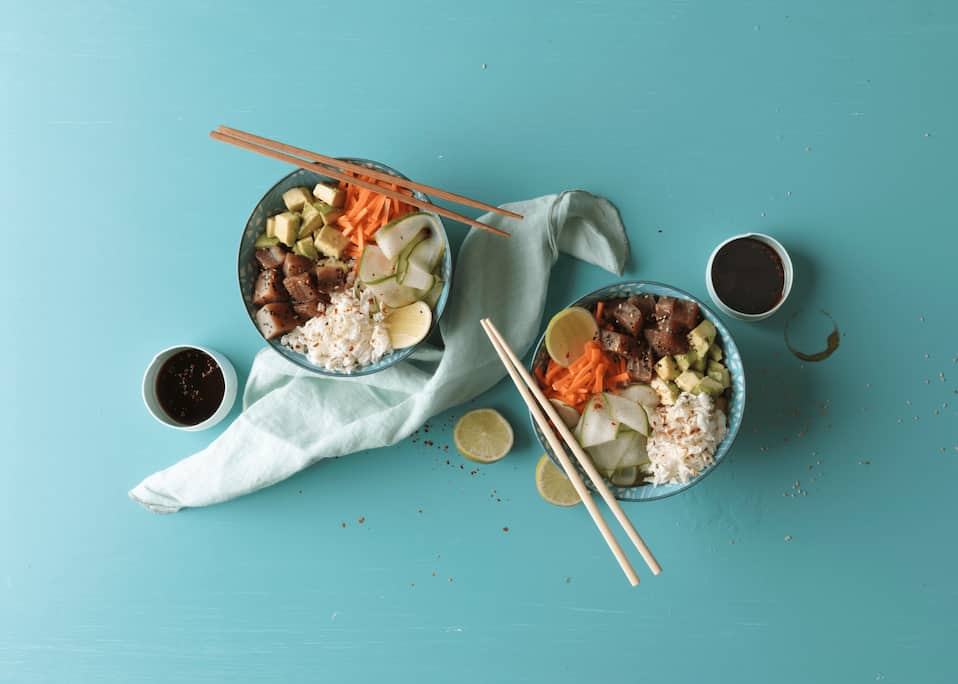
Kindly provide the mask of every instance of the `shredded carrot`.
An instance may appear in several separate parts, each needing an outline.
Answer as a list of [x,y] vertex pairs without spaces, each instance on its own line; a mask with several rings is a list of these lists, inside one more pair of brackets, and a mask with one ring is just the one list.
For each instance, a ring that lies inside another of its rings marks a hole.
[[627,383],[630,377],[631,376],[627,373],[622,373],[608,377],[607,384],[611,386],[614,386]]
[[604,301],[600,301],[596,304],[595,318],[597,321],[601,321],[603,317],[604,309]]
[[597,393],[603,391],[605,377],[605,371],[608,365],[604,363],[600,363],[595,370],[593,389],[593,393]]

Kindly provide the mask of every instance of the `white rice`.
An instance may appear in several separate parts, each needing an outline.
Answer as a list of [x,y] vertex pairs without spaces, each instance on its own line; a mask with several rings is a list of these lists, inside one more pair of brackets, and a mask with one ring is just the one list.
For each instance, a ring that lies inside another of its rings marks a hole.
[[358,298],[350,286],[345,291],[333,293],[322,315],[314,317],[281,338],[282,344],[307,356],[311,362],[330,371],[349,372],[377,361],[392,350],[387,328],[383,321],[383,314],[370,311],[375,296],[368,290],[360,291]]
[[659,406],[651,417],[651,431],[647,444],[650,475],[645,480],[655,485],[685,483],[702,472],[713,463],[715,450],[727,434],[726,418],[724,413],[715,407],[713,399],[705,394],[694,395],[683,391],[673,406]]

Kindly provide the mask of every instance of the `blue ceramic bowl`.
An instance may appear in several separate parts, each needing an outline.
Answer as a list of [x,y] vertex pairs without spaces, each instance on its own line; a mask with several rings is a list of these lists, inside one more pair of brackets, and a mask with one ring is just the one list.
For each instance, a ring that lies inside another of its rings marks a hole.
[[[317,172],[298,169],[277,182],[263,197],[255,207],[247,222],[240,243],[238,258],[238,278],[241,295],[251,322],[259,333],[255,320],[256,307],[252,304],[252,292],[259,270],[255,255],[255,239],[264,231],[267,217],[286,210],[282,197],[285,191],[298,186],[311,186],[331,179]],[[331,371],[311,363],[307,357],[280,344],[279,339],[266,340],[273,349],[297,365],[318,375],[340,377],[355,377],[379,372],[410,356],[419,345],[393,352],[381,358],[378,362],[358,368],[349,373]],[[430,336],[435,330],[448,300],[452,275],[452,258],[445,227],[440,216],[433,214],[438,220],[446,247],[441,268],[445,285],[433,313],[433,320]],[[344,160],[405,179],[403,175],[391,168],[373,161],[351,158],[342,158]],[[414,196],[422,201],[431,202],[426,195],[414,191]]]
[[[729,419],[728,434],[718,447],[714,456],[715,462],[699,476],[684,484],[654,486],[649,484],[630,487],[620,487],[606,482],[617,499],[624,501],[647,501],[665,498],[688,489],[702,480],[720,464],[729,450],[739,430],[742,420],[746,397],[745,375],[739,351],[730,333],[718,316],[701,301],[686,292],[663,284],[646,281],[626,281],[596,290],[569,304],[590,309],[600,300],[626,297],[640,294],[665,295],[697,302],[703,315],[715,325],[724,351],[724,361],[732,376],[732,394],[729,406]],[[548,362],[548,354],[545,348],[543,333],[533,355],[532,370]],[[540,443],[558,467],[562,468],[537,425],[533,419],[532,424]],[[595,492],[594,486],[573,458],[573,460],[588,487]]]

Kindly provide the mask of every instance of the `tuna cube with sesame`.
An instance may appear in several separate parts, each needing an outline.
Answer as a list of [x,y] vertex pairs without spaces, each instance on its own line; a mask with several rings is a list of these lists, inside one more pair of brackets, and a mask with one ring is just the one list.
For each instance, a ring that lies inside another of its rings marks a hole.
[[299,320],[291,306],[288,302],[279,302],[264,305],[256,314],[256,322],[263,336],[268,340],[277,338],[291,331],[299,324]]
[[280,271],[277,269],[267,269],[261,271],[258,276],[254,286],[252,302],[256,306],[277,302],[285,301],[289,298],[280,279]]
[[289,276],[284,279],[283,283],[293,300],[300,302],[310,302],[319,299],[319,292],[313,282],[312,274],[308,273],[304,273],[294,276]]

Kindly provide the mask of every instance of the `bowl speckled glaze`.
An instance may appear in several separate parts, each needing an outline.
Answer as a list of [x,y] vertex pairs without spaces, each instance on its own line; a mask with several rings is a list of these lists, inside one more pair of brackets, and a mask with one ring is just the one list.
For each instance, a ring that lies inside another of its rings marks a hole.
[[[282,197],[285,191],[298,186],[311,186],[331,179],[317,172],[297,169],[276,183],[263,197],[255,207],[247,222],[240,243],[238,258],[238,278],[241,295],[251,322],[259,334],[255,319],[256,308],[252,303],[252,292],[259,268],[254,255],[256,237],[264,231],[267,216],[286,210]],[[269,340],[264,339],[273,349],[297,365],[319,375],[337,377],[356,377],[379,372],[410,356],[419,345],[389,353],[375,363],[358,368],[349,373],[331,371],[313,364],[307,357],[280,344],[279,339]],[[433,311],[433,319],[430,335],[436,328],[446,305],[451,287],[452,273],[452,258],[445,227],[440,216],[433,214],[439,222],[445,247],[441,269],[441,277],[446,284]],[[343,161],[360,164],[369,168],[405,179],[403,175],[389,167],[369,160],[343,157]],[[429,202],[429,197],[415,190],[414,197]]]
[[[614,496],[621,501],[647,501],[665,498],[688,489],[704,479],[723,461],[739,430],[742,420],[746,397],[745,375],[739,351],[730,333],[718,316],[701,301],[688,293],[673,287],[651,281],[626,281],[598,289],[569,304],[591,309],[598,300],[625,297],[641,294],[662,295],[691,300],[698,303],[703,316],[712,322],[717,329],[724,353],[724,361],[732,376],[732,395],[729,403],[728,434],[718,447],[714,456],[715,462],[698,476],[686,483],[654,486],[650,484],[630,487],[618,487],[606,481]],[[549,359],[545,348],[543,332],[533,355],[532,370]],[[529,415],[533,428],[540,443],[557,466],[561,466],[535,422]],[[577,462],[572,459],[590,490],[595,491],[594,486]]]

